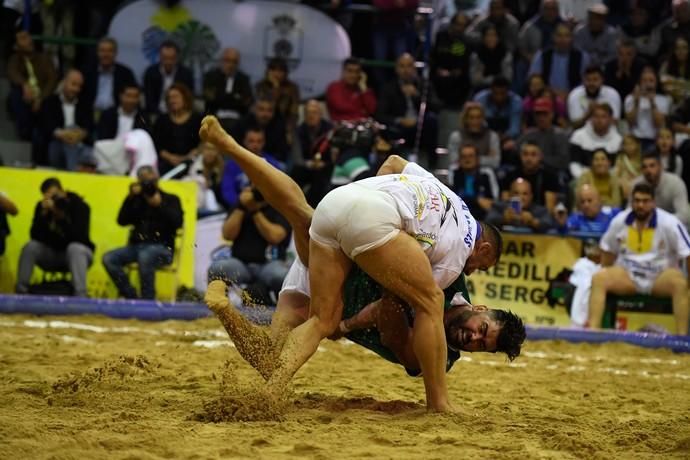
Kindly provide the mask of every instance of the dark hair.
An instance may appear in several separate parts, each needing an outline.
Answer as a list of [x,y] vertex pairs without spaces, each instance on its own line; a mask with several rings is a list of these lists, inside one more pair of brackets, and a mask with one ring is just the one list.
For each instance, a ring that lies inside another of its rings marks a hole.
[[343,67],[344,68],[349,65],[356,65],[360,67],[362,67],[362,65],[361,60],[355,57],[347,57],[343,62],[342,68]]
[[116,53],[118,50],[118,43],[114,38],[110,37],[103,37],[98,41],[98,45],[99,45],[103,43],[108,43],[112,45]]
[[251,126],[246,129],[244,137],[246,138],[246,137],[250,132],[253,133],[259,133],[263,135],[265,140],[266,135],[265,130],[257,126]]
[[636,50],[637,50],[636,43],[630,38],[627,37],[619,39],[617,44],[619,48],[632,48]]
[[505,353],[511,362],[521,354],[521,346],[524,342],[526,338],[526,333],[524,324],[521,318],[509,310],[492,309],[487,313],[499,324],[500,329],[498,334],[496,352],[501,352]]
[[678,60],[675,53],[675,49],[679,40],[684,40],[688,44],[688,40],[682,36],[677,36],[673,43],[672,49],[667,61],[667,73],[672,76],[676,77],[680,76],[682,71],[685,71],[686,76],[690,69],[690,59],[687,59],[684,65],[685,69],[681,69],[681,64]]
[[641,161],[643,161],[646,159],[653,159],[660,163],[661,163],[661,157],[659,153],[655,150],[650,151],[646,152],[642,155]]
[[184,83],[178,82],[174,82],[168,89],[166,92],[166,104],[169,95],[171,91],[175,90],[179,91],[182,96],[185,109],[191,112],[193,111],[194,98],[192,93],[190,89]]
[[602,68],[598,65],[590,65],[585,68],[583,75],[587,75],[591,74],[596,73],[603,77],[604,75]]
[[500,75],[496,75],[491,82],[490,87],[493,88],[509,88],[510,84],[508,80],[504,76]]
[[636,192],[637,193],[641,193],[649,195],[653,198],[655,197],[654,190],[652,186],[646,183],[641,182],[643,183],[639,183],[634,186],[632,191],[631,196],[634,196]]
[[46,193],[49,189],[53,187],[57,187],[58,189],[62,190],[62,187],[60,182],[57,178],[53,177],[51,177],[44,180],[41,185],[40,188],[41,193]]
[[288,66],[285,60],[279,57],[274,57],[268,62],[267,66],[267,70],[281,70],[287,74],[288,72]]
[[132,81],[133,82],[128,82],[123,85],[120,91],[120,94],[125,92],[126,90],[131,89],[135,89],[140,92],[141,92],[141,88],[140,87],[136,82]]
[[159,45],[159,50],[161,50],[164,48],[174,48],[179,55],[180,51],[179,45],[174,41],[172,40],[165,40]]
[[481,221],[483,222],[479,222],[482,232],[482,236],[481,238],[491,244],[495,249],[497,254],[495,263],[497,264],[500,260],[501,255],[503,246],[503,241],[501,233],[497,227],[489,223]]
[[609,116],[613,116],[613,110],[611,106],[607,103],[603,102],[605,103],[594,103],[592,106],[592,112],[593,112],[597,110],[603,110],[607,112]]

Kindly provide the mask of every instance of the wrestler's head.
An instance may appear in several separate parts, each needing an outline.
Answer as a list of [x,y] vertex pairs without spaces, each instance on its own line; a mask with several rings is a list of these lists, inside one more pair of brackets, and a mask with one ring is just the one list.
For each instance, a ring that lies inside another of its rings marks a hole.
[[469,275],[477,270],[484,271],[497,264],[500,258],[503,246],[502,237],[499,230],[495,226],[483,222],[479,222],[481,230],[480,236],[475,243],[472,251],[465,264],[463,271],[464,275]]
[[512,312],[498,309],[491,309],[482,305],[473,306],[457,306],[448,310],[444,319],[447,343],[449,347],[456,350],[472,352],[478,351],[485,352],[504,352],[512,362],[520,353],[522,344],[526,336],[524,325],[521,319]]

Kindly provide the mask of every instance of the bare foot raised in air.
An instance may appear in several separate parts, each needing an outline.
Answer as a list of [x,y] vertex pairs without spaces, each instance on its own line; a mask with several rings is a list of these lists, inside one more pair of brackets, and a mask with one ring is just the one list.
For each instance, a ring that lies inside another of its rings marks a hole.
[[231,152],[240,145],[235,140],[235,139],[224,130],[219,121],[215,116],[210,115],[204,117],[201,123],[199,134],[202,142],[209,142],[222,150]]
[[227,285],[221,280],[213,280],[208,286],[204,299],[209,309],[215,313],[217,313],[229,307],[230,303],[226,293]]

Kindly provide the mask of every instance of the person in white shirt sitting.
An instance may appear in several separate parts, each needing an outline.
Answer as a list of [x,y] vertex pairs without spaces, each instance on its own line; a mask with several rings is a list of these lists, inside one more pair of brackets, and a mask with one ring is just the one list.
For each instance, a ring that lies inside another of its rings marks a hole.
[[671,108],[671,100],[668,96],[658,93],[658,80],[655,70],[651,67],[645,67],[642,71],[638,83],[633,92],[625,98],[625,117],[628,122],[632,133],[641,143],[643,151],[648,150],[654,143],[659,129],[665,126],[666,117],[669,113]]
[[599,66],[593,65],[587,67],[583,75],[583,84],[573,89],[569,94],[567,100],[568,117],[572,125],[575,129],[583,126],[591,116],[595,104],[605,103],[611,106],[613,118],[617,120],[621,117],[621,98],[617,91],[613,88],[604,84],[604,75],[602,70]]
[[571,175],[577,179],[581,175],[585,168],[591,164],[591,159],[594,152],[599,149],[605,150],[613,163],[622,143],[622,138],[613,122],[613,113],[612,109],[607,103],[603,104],[594,104],[591,111],[592,113],[590,119],[584,126],[573,133],[570,139],[569,154],[570,152],[570,163],[569,167]]

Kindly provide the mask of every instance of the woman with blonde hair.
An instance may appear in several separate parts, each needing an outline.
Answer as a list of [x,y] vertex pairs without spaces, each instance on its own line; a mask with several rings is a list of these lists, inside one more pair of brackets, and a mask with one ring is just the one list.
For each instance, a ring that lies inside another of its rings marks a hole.
[[474,146],[479,154],[480,166],[496,168],[500,165],[501,160],[500,139],[497,133],[487,127],[483,108],[479,103],[473,102],[468,102],[465,106],[460,118],[460,126],[458,130],[453,131],[449,137],[448,146],[449,163],[452,169],[457,164],[459,157],[459,150],[461,146],[468,145]]
[[579,190],[582,185],[587,184],[592,185],[599,193],[603,205],[615,207],[622,207],[623,195],[617,178],[611,171],[611,163],[606,150],[598,149],[593,153],[591,167],[584,172],[577,180],[576,189]]
[[626,197],[630,195],[632,181],[641,174],[641,146],[638,140],[633,136],[629,134],[624,136],[621,146],[621,150],[617,155],[613,174],[618,181],[622,189],[623,195]]

